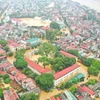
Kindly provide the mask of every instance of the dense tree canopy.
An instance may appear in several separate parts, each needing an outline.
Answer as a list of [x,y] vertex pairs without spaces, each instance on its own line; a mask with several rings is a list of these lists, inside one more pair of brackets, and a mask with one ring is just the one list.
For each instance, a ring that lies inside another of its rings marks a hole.
[[25,50],[23,49],[21,49],[17,51],[15,57],[16,58],[24,58],[24,56]]
[[56,31],[54,30],[46,30],[46,39],[52,42],[56,37]]
[[34,79],[38,76],[35,72],[34,74],[32,70],[28,68],[24,68],[22,71],[22,73],[23,73],[29,77],[33,79]]
[[67,52],[74,55],[78,57],[79,53],[78,55],[78,50],[68,50]]
[[8,74],[5,74],[3,77],[4,83],[7,84],[10,82],[10,79]]
[[22,95],[19,100],[40,100],[38,99],[39,97],[38,96],[32,93],[27,94],[23,95]]
[[88,68],[88,74],[91,75],[97,76],[99,72],[100,71],[96,68],[92,66]]
[[49,59],[45,56],[38,58],[38,64],[39,62],[41,63],[45,66],[44,67],[47,65],[49,65]]
[[43,56],[54,56],[57,51],[57,48],[55,46],[50,43],[43,43],[39,48],[39,49],[38,53]]
[[7,41],[3,40],[0,40],[0,44],[3,46],[6,46],[7,45]]
[[3,90],[4,89],[0,88],[0,98],[3,98]]
[[53,86],[53,75],[49,73],[44,73],[46,74],[43,74],[39,76],[36,77],[36,82],[39,86],[40,88],[48,92]]
[[60,25],[59,24],[55,22],[51,22],[50,25],[51,28],[60,30]]
[[13,56],[13,52],[10,52],[6,55],[10,57]]
[[77,88],[74,86],[73,85],[70,89],[69,88],[70,92],[74,94]]
[[89,79],[88,82],[85,83],[86,86],[91,85],[95,85],[97,82],[97,80],[93,79]]
[[89,67],[90,66],[91,66],[93,59],[94,58],[89,58],[81,57],[81,60],[84,65]]
[[99,71],[100,69],[100,61],[98,60],[94,60],[96,59],[92,60],[91,66],[97,68]]
[[10,49],[7,45],[4,49],[7,53]]
[[18,58],[20,59],[15,59],[17,60],[13,63],[16,68],[21,69],[28,67],[27,66],[27,62],[22,58]]
[[53,70],[57,71],[55,72],[60,71],[70,66],[71,66],[76,63],[76,59],[75,58],[71,58],[62,56],[61,57],[57,57],[52,59],[49,59],[49,61]]

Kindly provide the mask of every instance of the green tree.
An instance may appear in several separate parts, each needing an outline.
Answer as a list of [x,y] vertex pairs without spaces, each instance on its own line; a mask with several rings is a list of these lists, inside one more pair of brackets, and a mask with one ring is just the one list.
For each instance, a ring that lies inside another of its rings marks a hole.
[[95,85],[97,82],[97,80],[93,79],[89,79],[87,83],[89,84],[87,85]]
[[39,48],[39,49],[38,53],[43,56],[48,56],[46,57],[51,56],[55,56],[56,51],[57,53],[57,48],[53,45],[50,43],[43,43]]
[[43,74],[39,76],[37,76],[35,80],[36,80],[36,82],[39,86],[40,88],[48,92],[53,86],[54,85],[53,80],[53,75],[49,73],[44,73],[46,74]]
[[22,95],[19,100],[40,100],[38,99],[39,97],[38,96],[32,93],[27,94],[23,95]]
[[3,77],[4,80],[10,77],[9,76],[8,74],[7,74],[6,73]]
[[10,57],[13,56],[13,52],[10,52],[6,55]]
[[70,30],[71,35],[73,32],[73,30]]
[[67,89],[71,87],[72,86],[72,82],[66,82],[65,88],[67,88]]
[[23,49],[21,49],[17,51],[15,57],[16,58],[24,58],[24,56],[25,50]]
[[100,61],[94,59],[92,62],[91,66],[92,66],[98,69],[99,71],[100,69]]
[[74,58],[72,58],[61,56],[51,59],[49,59],[49,63],[51,64],[51,68],[57,72],[58,71],[60,71],[70,66],[71,66],[76,63],[76,59]]
[[61,90],[65,89],[65,85],[67,84],[63,83],[62,83],[60,87],[60,89],[63,89]]
[[13,63],[16,68],[21,69],[28,67],[27,66],[27,62],[22,58],[17,58],[15,62]]
[[0,98],[3,98],[3,90],[4,89],[0,88]]
[[93,59],[94,58],[88,58],[82,57],[80,58],[83,64],[88,67],[91,66]]
[[22,74],[23,73],[29,77],[33,79],[35,79],[38,75],[37,74],[32,72],[32,70],[28,68],[25,68],[22,70]]
[[77,78],[76,80],[75,78],[72,82],[75,84],[79,83],[78,82]]
[[10,78],[6,79],[4,81],[5,84],[11,83],[9,82],[11,81]]
[[46,39],[52,42],[54,39],[55,41],[56,35],[56,31],[54,30],[46,30]]
[[10,81],[9,75],[7,74],[6,73],[3,77],[4,83],[8,84]]
[[7,41],[3,40],[0,40],[0,44],[4,47],[7,45]]
[[70,92],[74,94],[76,90],[76,88],[77,87],[73,86],[69,89],[70,91]]
[[78,50],[71,50],[73,49],[67,51],[67,52],[74,55],[78,57],[79,53],[78,54]]
[[59,24],[55,22],[51,22],[50,25],[51,28],[60,30],[60,25]]
[[3,49],[7,52],[9,52],[9,50],[10,50],[8,46],[7,46]]
[[88,68],[88,74],[91,75],[97,76],[99,72],[100,71],[96,68],[92,66]]

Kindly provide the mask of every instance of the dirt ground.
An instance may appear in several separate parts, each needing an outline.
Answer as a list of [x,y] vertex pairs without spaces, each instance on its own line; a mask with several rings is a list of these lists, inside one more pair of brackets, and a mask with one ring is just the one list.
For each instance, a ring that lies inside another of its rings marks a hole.
[[48,92],[48,93],[44,91],[41,91],[40,98],[39,100],[46,100],[50,98],[50,97],[58,94],[64,91],[61,90],[59,91],[56,89],[55,88],[52,92]]
[[21,19],[21,21],[29,26],[49,26],[51,22],[51,21],[42,20],[40,17],[36,17],[34,18],[19,18],[20,21]]

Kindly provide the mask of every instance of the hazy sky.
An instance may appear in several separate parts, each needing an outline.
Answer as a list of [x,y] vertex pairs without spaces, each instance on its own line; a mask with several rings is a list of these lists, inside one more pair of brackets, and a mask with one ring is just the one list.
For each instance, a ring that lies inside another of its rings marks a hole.
[[81,3],[82,5],[86,5],[87,6],[100,12],[100,0],[71,0],[74,1]]

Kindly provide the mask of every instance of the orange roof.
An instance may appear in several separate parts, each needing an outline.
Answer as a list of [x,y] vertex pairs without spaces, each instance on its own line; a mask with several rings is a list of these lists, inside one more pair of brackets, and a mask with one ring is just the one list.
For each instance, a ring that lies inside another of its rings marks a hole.
[[63,55],[69,57],[71,57],[76,59],[79,58],[67,52],[65,52],[61,50],[62,51],[58,51]]
[[50,71],[50,69],[46,68],[45,69],[43,68],[39,65],[27,58],[25,58],[25,59],[29,66],[41,73],[46,73]]
[[79,65],[77,64],[75,64],[71,66],[67,68],[66,68],[63,70],[54,74],[54,78],[55,80],[65,75],[79,67]]

